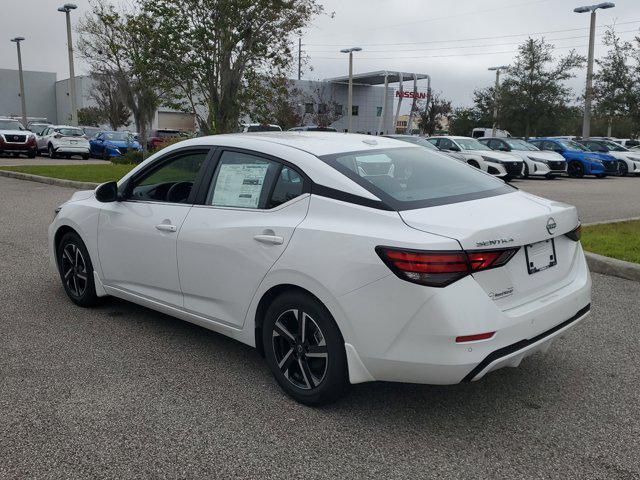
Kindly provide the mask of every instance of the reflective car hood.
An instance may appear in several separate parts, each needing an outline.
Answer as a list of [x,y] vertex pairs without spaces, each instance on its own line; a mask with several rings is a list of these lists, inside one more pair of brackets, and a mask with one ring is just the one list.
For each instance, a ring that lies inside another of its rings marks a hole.
[[555,152],[549,151],[521,151],[521,153],[529,157],[552,161],[563,161],[565,160],[563,156]]
[[512,193],[446,205],[401,211],[399,213],[406,224],[415,229],[456,239],[466,249],[493,248],[504,248],[512,246],[520,246],[549,238],[547,225],[551,217],[557,227],[552,231],[553,236],[569,232],[577,226],[578,222],[577,210],[574,206],[541,198],[521,191],[515,191]]
[[461,152],[464,155],[471,155],[475,157],[482,156],[490,157],[504,162],[521,161],[521,158],[518,156],[510,153],[498,151],[494,151],[490,150],[489,151],[481,150],[465,150]]
[[33,135],[32,132],[21,130],[0,130],[0,134],[5,135],[5,134],[10,135]]

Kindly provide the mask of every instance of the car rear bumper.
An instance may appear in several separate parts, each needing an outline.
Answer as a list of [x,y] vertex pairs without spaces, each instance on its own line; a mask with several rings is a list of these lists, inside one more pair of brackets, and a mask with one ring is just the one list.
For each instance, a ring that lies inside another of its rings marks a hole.
[[56,153],[69,154],[89,154],[90,150],[88,146],[61,145],[53,148]]
[[[354,337],[345,339],[354,349],[366,373],[358,377],[377,380],[433,384],[451,384],[480,379],[489,372],[507,366],[518,366],[523,358],[548,349],[554,339],[586,318],[591,300],[591,280],[582,249],[578,247],[571,272],[560,288],[551,287],[538,297],[503,312],[471,276],[442,289],[429,289],[419,286],[410,285],[394,276],[388,277],[341,297],[341,305],[349,317]],[[461,343],[456,342],[456,336],[478,334],[487,332],[496,332],[490,339]]]

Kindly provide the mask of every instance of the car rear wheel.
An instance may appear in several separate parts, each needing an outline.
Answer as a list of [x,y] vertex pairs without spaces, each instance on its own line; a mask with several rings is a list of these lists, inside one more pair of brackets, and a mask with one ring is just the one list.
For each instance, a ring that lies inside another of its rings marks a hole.
[[77,305],[84,307],[94,306],[98,302],[93,275],[93,268],[89,254],[83,242],[77,233],[73,232],[68,232],[63,237],[59,243],[57,249],[57,260],[59,273],[66,293],[71,300]]
[[580,162],[576,161],[573,161],[569,163],[568,168],[568,173],[570,177],[578,178],[582,178],[584,175],[584,168]]
[[622,160],[620,161],[619,162],[619,175],[623,177],[628,175],[628,166],[626,162]]
[[275,299],[267,310],[262,329],[262,339],[266,360],[277,381],[285,392],[300,403],[311,405],[322,405],[335,401],[346,393],[349,386],[347,365],[344,341],[334,320],[324,306],[311,296],[300,292],[289,292],[281,295]]
[[52,145],[50,144],[48,147],[48,153],[50,158],[53,159],[57,158],[57,155]]
[[110,160],[110,156],[106,148],[104,148],[102,154],[102,160]]

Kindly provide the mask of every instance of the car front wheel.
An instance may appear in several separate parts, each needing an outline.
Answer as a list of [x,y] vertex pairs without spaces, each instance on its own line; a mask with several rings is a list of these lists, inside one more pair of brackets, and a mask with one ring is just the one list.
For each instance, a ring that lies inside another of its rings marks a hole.
[[281,295],[274,300],[267,311],[262,330],[263,344],[266,360],[276,379],[285,392],[300,403],[316,406],[333,402],[345,394],[349,386],[347,365],[344,341],[335,322],[325,307],[314,298],[301,292],[289,292]]
[[619,160],[619,175],[624,177],[628,175],[628,166],[626,162],[621,160],[620,162]]
[[578,178],[582,178],[584,175],[584,168],[580,162],[577,161],[573,161],[569,163],[568,168],[568,175],[571,177]]
[[77,233],[73,232],[68,232],[63,237],[59,243],[57,249],[57,260],[59,273],[66,293],[71,300],[76,304],[82,307],[89,307],[97,304],[98,300],[95,289],[95,285],[93,275],[93,268],[89,254],[84,243]]

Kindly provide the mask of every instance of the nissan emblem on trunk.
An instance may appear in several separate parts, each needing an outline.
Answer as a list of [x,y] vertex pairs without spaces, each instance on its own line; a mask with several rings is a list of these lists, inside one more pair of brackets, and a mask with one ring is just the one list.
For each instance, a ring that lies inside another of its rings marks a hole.
[[553,234],[557,227],[557,225],[553,217],[550,217],[547,222],[546,224],[546,228],[549,234]]

